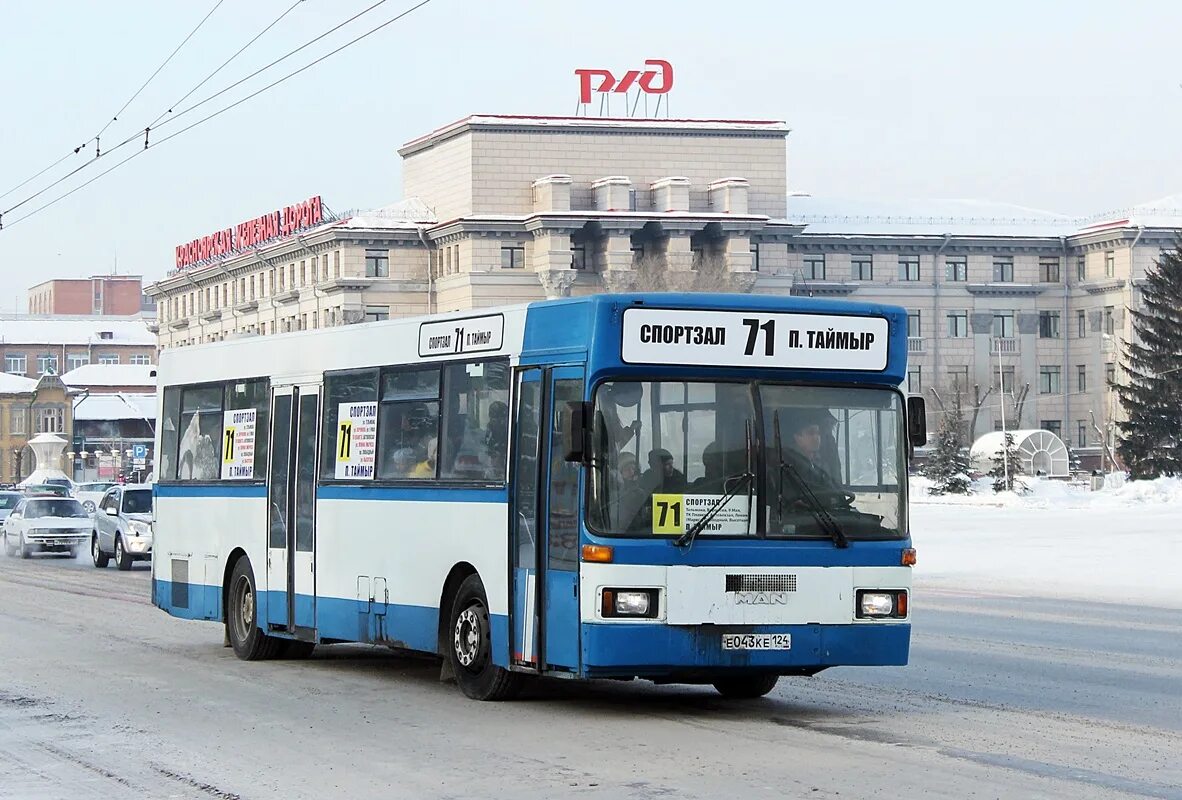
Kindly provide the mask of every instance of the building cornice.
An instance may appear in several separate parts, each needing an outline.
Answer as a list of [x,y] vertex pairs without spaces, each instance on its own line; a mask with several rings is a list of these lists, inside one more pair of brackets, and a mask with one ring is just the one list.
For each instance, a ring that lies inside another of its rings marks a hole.
[[1099,281],[1091,281],[1079,284],[1077,285],[1089,294],[1094,295],[1103,294],[1112,291],[1118,291],[1124,289],[1126,285],[1126,280],[1118,278],[1113,278]]
[[989,283],[968,283],[963,286],[970,294],[981,296],[1036,296],[1045,292],[1047,286],[1039,284],[1032,284],[997,282]]

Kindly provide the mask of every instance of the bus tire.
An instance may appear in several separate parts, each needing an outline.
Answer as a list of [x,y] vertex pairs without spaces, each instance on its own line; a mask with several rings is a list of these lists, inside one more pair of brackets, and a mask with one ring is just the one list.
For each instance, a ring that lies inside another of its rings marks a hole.
[[779,679],[779,675],[769,674],[761,674],[759,675],[747,675],[722,679],[714,682],[713,686],[723,697],[731,699],[753,699],[765,696],[773,690]]
[[231,577],[226,610],[226,629],[232,648],[239,659],[249,661],[275,658],[280,652],[284,644],[284,640],[266,635],[258,625],[255,580],[249,559],[243,555],[235,564]]
[[91,548],[93,564],[97,568],[105,568],[109,565],[110,558],[106,553],[102,552],[98,542],[97,532],[92,537]]
[[485,701],[509,699],[520,690],[520,676],[494,664],[491,655],[491,631],[486,593],[478,575],[473,574],[467,577],[459,587],[450,614],[450,623],[447,629],[448,656],[457,682],[462,692],[469,698]]

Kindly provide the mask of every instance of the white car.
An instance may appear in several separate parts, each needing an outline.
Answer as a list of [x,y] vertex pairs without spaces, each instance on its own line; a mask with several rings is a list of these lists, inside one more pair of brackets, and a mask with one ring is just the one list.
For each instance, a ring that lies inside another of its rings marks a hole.
[[23,497],[4,522],[4,549],[7,556],[15,556],[18,552],[22,558],[29,558],[35,551],[65,553],[74,558],[81,547],[85,546],[92,532],[90,516],[79,501],[73,498],[48,496]]
[[77,484],[73,495],[82,503],[84,507],[89,513],[93,514],[97,508],[104,494],[111,488],[116,485],[114,482],[91,482]]
[[93,534],[91,540],[91,553],[96,568],[105,568],[113,555],[119,570],[130,570],[134,561],[151,559],[153,539],[153,495],[151,485],[115,485],[103,495],[93,519]]

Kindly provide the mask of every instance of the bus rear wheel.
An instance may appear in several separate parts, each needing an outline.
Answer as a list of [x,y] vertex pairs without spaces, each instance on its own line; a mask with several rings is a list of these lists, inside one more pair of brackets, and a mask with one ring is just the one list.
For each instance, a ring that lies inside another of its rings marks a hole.
[[478,575],[471,575],[462,582],[452,606],[448,631],[448,656],[459,687],[468,698],[485,701],[493,701],[511,698],[519,691],[521,676],[494,665],[491,655],[491,632],[487,599],[482,582]]
[[714,681],[713,686],[724,697],[732,699],[753,699],[765,696],[772,691],[778,682],[779,676],[763,674],[734,677]]
[[248,661],[276,658],[283,648],[284,640],[266,635],[259,626],[257,621],[256,584],[249,558],[243,557],[236,562],[231,578],[226,609],[226,628],[230,643],[237,657]]

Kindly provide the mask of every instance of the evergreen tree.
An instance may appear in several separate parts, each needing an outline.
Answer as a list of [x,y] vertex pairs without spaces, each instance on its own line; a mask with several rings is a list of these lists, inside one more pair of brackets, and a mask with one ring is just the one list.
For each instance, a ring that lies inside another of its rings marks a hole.
[[1116,450],[1134,480],[1182,474],[1182,242],[1174,251],[1162,254],[1160,259],[1147,273],[1145,283],[1141,288],[1142,310],[1131,310],[1136,342],[1125,342],[1123,364],[1126,380],[1115,387],[1127,415],[1127,420],[1116,423],[1121,434]]
[[1004,436],[1004,443],[1002,448],[997,451],[992,460],[993,465],[987,474],[993,479],[993,488],[995,492],[1008,491],[1025,492],[1027,488],[1024,482],[1020,479],[1021,465],[1012,433],[1006,432]]
[[925,476],[932,480],[934,485],[929,489],[929,493],[934,495],[953,494],[969,494],[971,485],[969,475],[970,461],[964,445],[964,419],[959,386],[955,386],[952,409],[944,415],[937,434],[936,445],[925,469]]

